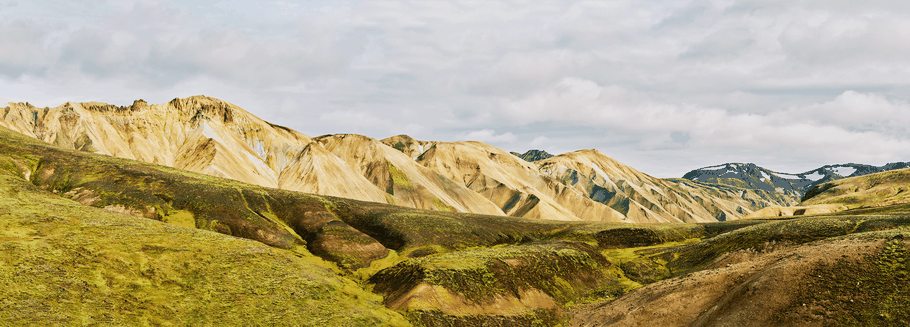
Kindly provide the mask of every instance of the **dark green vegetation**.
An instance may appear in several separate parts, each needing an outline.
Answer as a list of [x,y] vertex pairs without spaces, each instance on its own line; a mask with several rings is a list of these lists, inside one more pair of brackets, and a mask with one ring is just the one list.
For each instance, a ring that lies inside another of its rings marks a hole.
[[543,150],[535,150],[531,149],[533,150],[529,150],[522,154],[517,152],[509,152],[512,154],[526,161],[531,162],[547,159],[555,156]]
[[[567,310],[582,304],[609,301],[651,283],[705,269],[724,254],[748,249],[765,250],[778,244],[797,245],[855,233],[896,230],[910,226],[907,205],[849,210],[836,215],[768,220],[746,220],[701,224],[632,225],[628,224],[564,222],[422,210],[272,189],[140,162],[60,149],[0,128],[0,315],[6,324],[54,324],[160,324],[363,325],[412,323],[430,326],[548,326],[567,322]],[[907,242],[894,238],[882,253],[870,254],[869,261],[822,269],[844,281],[840,292],[818,293],[816,301],[840,301],[844,293],[856,294],[870,306],[859,311],[833,305],[830,313],[845,323],[867,324],[887,310],[886,322],[906,321],[907,283]],[[852,287],[849,271],[860,271],[860,286]],[[867,237],[893,238],[884,232]],[[406,178],[394,183],[407,186]],[[807,284],[811,290],[825,286]]]

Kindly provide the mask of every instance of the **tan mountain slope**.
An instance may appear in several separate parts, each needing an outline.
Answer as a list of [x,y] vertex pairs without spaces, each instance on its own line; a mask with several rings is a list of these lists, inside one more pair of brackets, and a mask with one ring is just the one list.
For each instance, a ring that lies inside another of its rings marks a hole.
[[656,179],[622,164],[596,151],[580,151],[533,163],[529,163],[493,146],[477,142],[435,142],[419,141],[405,135],[394,136],[380,141],[360,135],[329,135],[314,139],[301,133],[263,121],[233,104],[205,96],[194,96],[153,106],[137,99],[131,106],[120,107],[101,103],[69,103],[53,108],[37,108],[22,102],[0,109],[0,124],[21,133],[68,148],[139,160],[270,187],[427,209],[559,220],[647,222],[690,222],[735,219],[769,204],[759,195],[733,187]]
[[377,188],[341,159],[335,156],[318,143],[314,142],[309,144],[295,157],[290,161],[294,163],[282,171],[279,181],[279,188],[324,195],[333,195],[376,202],[387,202],[386,193]]
[[386,202],[385,195],[343,162],[312,142],[311,138],[301,133],[266,122],[234,105],[217,99],[200,96],[176,99],[164,104],[150,105],[139,99],[127,108],[99,103],[69,103],[53,108],[36,108],[27,104],[13,104],[1,111],[0,124],[18,132],[65,147],[166,165],[219,177],[224,177],[259,185],[372,201]]
[[407,155],[390,147],[375,139],[360,135],[348,134],[338,134],[318,137],[316,141],[332,153],[346,162],[380,189],[385,191],[393,199],[392,203],[415,208],[424,209],[503,215],[502,210],[487,199],[463,186],[450,180],[436,172],[420,165]]
[[478,142],[439,142],[434,144],[417,158],[417,162],[438,172],[448,178],[460,183],[489,199],[498,206],[508,215],[520,217],[562,220],[623,221],[623,215],[604,205],[591,200],[583,193],[539,172],[536,166],[490,145]]
[[405,135],[399,135],[382,140],[386,144],[403,152],[408,156],[483,195],[501,207],[506,214],[522,217],[557,217],[564,220],[593,220],[616,221],[616,217],[628,222],[699,222],[719,220],[738,219],[765,206],[783,204],[771,201],[761,190],[749,190],[736,187],[679,180],[658,179],[636,170],[613,159],[596,150],[582,150],[531,163],[512,156],[504,156],[505,152],[492,146],[476,142],[433,142],[419,141]]
[[415,159],[415,160],[431,146],[438,142],[428,141],[423,141],[417,140],[407,135],[402,134],[402,135],[393,136],[385,139],[382,139],[381,142],[391,147],[404,153],[411,158]]
[[595,201],[606,204],[636,222],[671,222],[675,221],[700,222],[741,218],[754,210],[767,205],[755,191],[717,185],[659,179],[643,173],[611,158],[596,150],[580,150],[535,162],[539,167],[540,171],[578,189]]

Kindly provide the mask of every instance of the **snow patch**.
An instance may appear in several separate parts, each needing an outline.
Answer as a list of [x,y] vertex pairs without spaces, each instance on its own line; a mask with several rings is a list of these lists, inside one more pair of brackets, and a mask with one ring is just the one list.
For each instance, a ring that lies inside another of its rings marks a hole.
[[764,181],[771,179],[771,178],[766,172],[762,171],[760,171],[760,173],[763,177],[759,180]]
[[782,178],[791,179],[801,179],[803,178],[795,175],[794,175],[778,173],[774,173],[774,175]]
[[857,169],[853,167],[836,167],[832,170],[837,174],[843,176],[849,176],[854,173]]
[[813,172],[812,174],[805,175],[805,178],[813,181],[817,181],[823,178],[826,175],[821,174],[817,172]]

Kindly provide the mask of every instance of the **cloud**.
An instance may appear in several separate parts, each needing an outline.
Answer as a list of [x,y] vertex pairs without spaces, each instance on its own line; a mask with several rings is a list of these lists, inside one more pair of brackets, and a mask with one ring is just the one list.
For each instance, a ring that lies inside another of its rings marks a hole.
[[595,147],[658,175],[678,176],[695,166],[716,164],[715,160],[761,160],[776,169],[839,161],[910,160],[906,147],[910,85],[910,2],[825,0],[789,1],[747,0],[673,0],[656,3],[627,0],[611,1],[457,2],[387,1],[346,2],[317,0],[300,2],[192,1],[142,0],[77,2],[53,1],[0,3],[0,98],[54,106],[68,100],[101,100],[126,105],[136,98],[163,102],[177,96],[204,94],[239,104],[255,114],[312,135],[346,132],[382,137],[408,132],[432,140],[471,139],[568,151]]
[[618,86],[601,86],[591,81],[567,78],[523,99],[503,101],[505,120],[525,125],[541,122],[559,123],[570,126],[589,126],[621,137],[602,143],[601,146],[634,148],[640,151],[661,151],[665,156],[681,158],[696,153],[709,154],[719,153],[748,156],[765,155],[809,162],[881,162],[905,160],[910,153],[910,138],[906,132],[910,116],[910,105],[897,101],[891,101],[878,94],[847,91],[829,101],[762,113],[731,113],[718,108],[660,103]]
[[487,129],[479,130],[462,133],[455,136],[456,140],[473,141],[478,141],[486,143],[514,143],[518,138],[510,132],[500,134],[496,134],[495,130]]
[[538,149],[546,147],[550,142],[550,139],[544,136],[538,136],[533,139],[529,144],[532,148],[536,148]]

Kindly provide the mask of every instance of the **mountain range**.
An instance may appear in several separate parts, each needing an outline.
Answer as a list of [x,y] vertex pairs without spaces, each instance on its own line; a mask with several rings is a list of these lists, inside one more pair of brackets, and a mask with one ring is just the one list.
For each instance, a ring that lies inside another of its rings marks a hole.
[[648,325],[677,326],[728,324],[743,326],[843,325],[906,325],[910,322],[908,277],[910,168],[831,181],[809,192],[802,206],[842,206],[847,210],[814,217],[809,210],[794,216],[699,223],[648,224],[560,221],[428,210],[276,189],[149,163],[55,146],[0,127],[0,318],[0,325],[106,325],[435,326],[621,326]]
[[721,184],[757,190],[762,190],[772,193],[780,194],[778,200],[791,206],[799,203],[807,192],[818,186],[834,180],[865,175],[910,167],[910,162],[896,162],[880,166],[850,163],[842,164],[828,165],[802,173],[795,174],[775,172],[751,163],[730,163],[696,169],[685,174],[682,178],[697,181]]
[[452,142],[422,141],[401,135],[379,140],[360,135],[340,134],[313,137],[263,120],[228,102],[202,95],[151,105],[140,99],[127,107],[94,102],[80,103],[68,102],[55,108],[37,108],[26,103],[12,103],[1,111],[0,125],[23,134],[66,148],[149,162],[268,187],[405,206],[413,208],[567,221],[656,222],[690,222],[738,219],[764,207],[789,204],[772,191],[697,181],[655,178],[619,162],[596,150],[582,150],[554,156],[541,152],[527,152],[529,162],[498,148],[479,142]]
[[[361,135],[342,134],[313,137],[262,121],[224,101],[194,96],[155,106],[139,101],[128,107],[73,102],[53,109],[14,104],[0,110],[5,127],[0,126],[0,314],[0,325],[39,325],[500,326],[682,326],[705,325],[768,326],[818,325],[905,326],[910,324],[910,231],[910,167],[822,182],[804,191],[801,202],[785,215],[768,200],[784,192],[686,179],[657,179],[618,162],[595,150],[584,150],[528,161],[483,143],[418,141],[403,135],[377,140]],[[753,219],[707,215],[752,201],[765,207],[750,213]],[[666,217],[682,220],[697,214],[696,221],[661,224],[629,224]],[[351,194],[344,198],[314,193]]]

